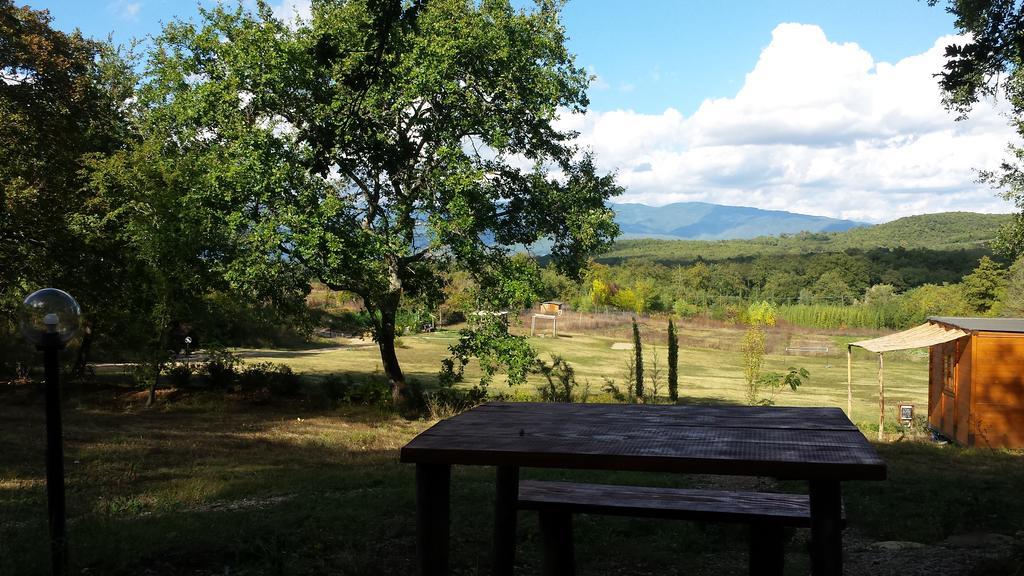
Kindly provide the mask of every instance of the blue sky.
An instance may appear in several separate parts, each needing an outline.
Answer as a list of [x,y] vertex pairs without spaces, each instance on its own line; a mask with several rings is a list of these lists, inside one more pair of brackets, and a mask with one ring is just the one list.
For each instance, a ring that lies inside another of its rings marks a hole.
[[[579,62],[601,78],[590,91],[592,109],[598,110],[629,109],[645,113],[656,113],[672,107],[690,115],[705,98],[734,95],[771,37],[772,28],[783,21],[819,24],[834,42],[856,42],[881,61],[892,61],[927,50],[938,36],[953,33],[953,19],[942,9],[916,0],[825,0],[779,1],[574,0],[568,3],[563,14],[572,49]],[[57,27],[68,31],[78,26],[86,35],[105,38],[110,33],[119,44],[159,32],[161,23],[174,18],[195,18],[198,2],[187,0],[28,0],[31,7],[49,9]]]
[[[595,150],[601,168],[616,171],[628,191],[620,200],[657,204],[689,200],[786,210],[875,222],[917,213],[956,210],[1009,212],[1013,208],[976,180],[976,170],[997,167],[1013,134],[995,106],[984,102],[968,122],[956,123],[941,106],[933,75],[942,67],[942,49],[955,31],[950,14],[917,0],[827,0],[773,1],[570,0],[562,16],[577,62],[597,77],[590,90],[591,108],[587,115],[563,118],[563,126],[579,131],[583,142]],[[30,6],[50,10],[58,29],[80,28],[88,36],[112,35],[117,43],[159,32],[160,24],[174,17],[193,18],[197,12],[195,1],[117,0],[104,1],[32,0]],[[279,15],[308,13],[308,0],[272,0]]]

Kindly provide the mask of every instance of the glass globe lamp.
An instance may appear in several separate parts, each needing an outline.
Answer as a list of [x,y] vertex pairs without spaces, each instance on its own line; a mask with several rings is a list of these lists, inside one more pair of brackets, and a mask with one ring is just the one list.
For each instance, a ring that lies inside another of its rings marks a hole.
[[[73,297],[66,292],[55,288],[45,288],[28,295],[21,306],[20,328],[23,336],[28,342],[40,346],[59,338],[60,344],[65,344],[75,337],[80,328],[81,309]],[[45,336],[53,333],[57,336]]]

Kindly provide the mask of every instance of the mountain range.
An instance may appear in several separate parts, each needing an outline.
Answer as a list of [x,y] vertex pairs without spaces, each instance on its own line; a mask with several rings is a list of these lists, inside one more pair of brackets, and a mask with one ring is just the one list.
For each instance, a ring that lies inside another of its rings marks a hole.
[[626,203],[611,205],[622,233],[621,239],[642,238],[708,240],[744,239],[802,232],[839,232],[871,224],[861,222],[801,214],[791,212],[697,202],[681,202],[660,206]]

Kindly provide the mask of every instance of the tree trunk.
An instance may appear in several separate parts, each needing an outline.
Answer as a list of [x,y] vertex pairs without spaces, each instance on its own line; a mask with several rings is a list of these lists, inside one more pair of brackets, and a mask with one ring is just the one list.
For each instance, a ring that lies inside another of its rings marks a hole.
[[377,338],[383,367],[391,386],[393,404],[399,404],[406,387],[405,379],[397,357],[395,345],[396,327],[395,328],[396,310],[382,310],[380,322],[377,329]]

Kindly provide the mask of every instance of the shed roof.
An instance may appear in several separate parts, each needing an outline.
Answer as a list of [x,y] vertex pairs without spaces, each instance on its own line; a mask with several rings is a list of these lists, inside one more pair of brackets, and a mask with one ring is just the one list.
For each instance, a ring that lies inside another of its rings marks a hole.
[[913,328],[878,338],[850,343],[850,346],[857,346],[873,352],[881,352],[926,347],[954,340],[969,335],[969,333],[957,328],[953,328],[939,324],[930,322]]
[[931,322],[937,322],[964,330],[969,331],[984,331],[1018,333],[1024,333],[1024,318],[990,318],[968,317],[952,317],[933,316],[926,318]]

